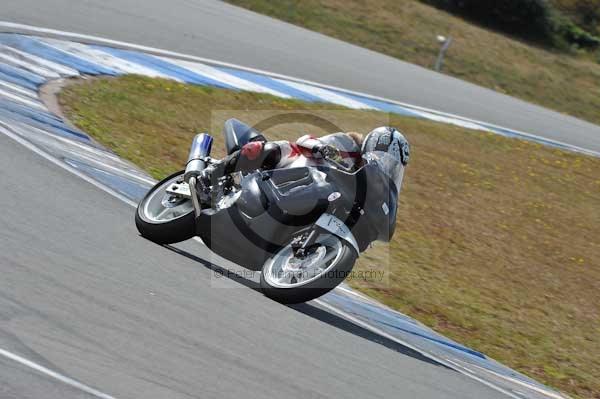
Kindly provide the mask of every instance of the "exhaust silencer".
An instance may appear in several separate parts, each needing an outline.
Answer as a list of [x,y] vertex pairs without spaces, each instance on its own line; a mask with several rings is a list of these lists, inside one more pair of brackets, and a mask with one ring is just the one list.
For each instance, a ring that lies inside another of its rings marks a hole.
[[202,133],[195,136],[191,146],[184,176],[184,180],[189,183],[190,177],[197,177],[203,169],[207,166],[206,161],[210,154],[213,141],[213,137],[208,134]]

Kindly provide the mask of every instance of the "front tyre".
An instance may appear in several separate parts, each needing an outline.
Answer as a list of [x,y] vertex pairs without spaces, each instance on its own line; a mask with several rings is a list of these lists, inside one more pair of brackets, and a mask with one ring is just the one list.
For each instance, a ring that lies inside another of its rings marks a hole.
[[168,244],[180,242],[191,238],[196,235],[195,214],[193,204],[191,199],[175,196],[166,192],[167,188],[174,184],[184,184],[183,179],[184,171],[180,171],[167,177],[155,185],[145,196],[138,205],[135,218],[136,226],[140,234],[144,237],[158,244]]
[[357,254],[354,248],[336,236],[326,233],[319,235],[305,257],[301,258],[296,258],[290,244],[282,248],[263,264],[260,282],[262,291],[266,296],[281,303],[289,304],[305,302],[319,297],[336,287],[349,275],[357,258]]

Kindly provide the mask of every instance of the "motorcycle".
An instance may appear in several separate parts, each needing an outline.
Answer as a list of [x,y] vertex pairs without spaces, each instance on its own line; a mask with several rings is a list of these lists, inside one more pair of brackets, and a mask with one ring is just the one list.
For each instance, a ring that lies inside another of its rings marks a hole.
[[[209,156],[213,139],[209,134],[199,134],[194,138],[186,168],[171,175],[156,184],[145,196],[138,205],[135,218],[137,228],[142,236],[159,244],[171,244],[199,236],[206,246],[215,253],[250,270],[261,271],[260,288],[265,295],[281,303],[300,303],[319,297],[337,286],[350,274],[359,255],[375,240],[389,241],[394,233],[398,198],[403,171],[402,165],[398,163],[395,179],[383,172],[382,166],[390,163],[385,159],[371,159],[356,170],[351,170],[332,160],[327,165],[236,173],[221,178],[211,185],[203,184],[199,178],[201,171],[216,160]],[[231,153],[262,134],[234,118],[225,123],[223,131],[227,153]]]

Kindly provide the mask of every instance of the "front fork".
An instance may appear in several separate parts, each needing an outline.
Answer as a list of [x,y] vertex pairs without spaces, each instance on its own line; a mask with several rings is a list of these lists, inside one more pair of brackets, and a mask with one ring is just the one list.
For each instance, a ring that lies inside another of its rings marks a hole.
[[208,164],[210,152],[212,147],[213,139],[209,134],[202,133],[195,136],[192,142],[184,175],[184,181],[187,182],[190,188],[190,193],[195,212],[196,217],[199,217],[201,212],[201,206],[197,191],[198,177]]
[[291,246],[295,256],[299,258],[304,258],[307,254],[308,249],[313,245],[316,240],[318,233],[319,228],[315,225],[313,228],[297,237],[291,242]]
[[357,255],[360,253],[357,241],[352,233],[345,223],[335,216],[328,213],[324,213],[319,218],[312,229],[302,234],[294,239],[291,244],[295,256],[301,258],[307,255],[307,251],[314,243],[320,231],[326,231],[336,236],[350,244],[356,251]]
[[200,202],[198,198],[198,195],[196,187],[197,180],[195,176],[191,176],[188,182],[188,183],[190,190],[190,194],[192,201],[196,218],[200,216],[202,208]]

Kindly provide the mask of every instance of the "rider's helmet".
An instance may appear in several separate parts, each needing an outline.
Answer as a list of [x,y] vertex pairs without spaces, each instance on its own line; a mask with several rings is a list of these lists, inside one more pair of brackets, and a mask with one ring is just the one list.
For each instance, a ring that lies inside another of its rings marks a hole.
[[396,129],[392,127],[387,127],[379,127],[371,131],[366,137],[362,146],[362,155],[367,163],[376,162],[381,169],[390,179],[395,184],[397,192],[400,191],[404,172],[404,168],[408,163],[410,155],[410,148],[408,142],[403,135]]

